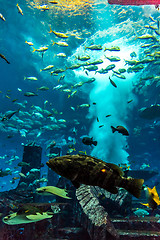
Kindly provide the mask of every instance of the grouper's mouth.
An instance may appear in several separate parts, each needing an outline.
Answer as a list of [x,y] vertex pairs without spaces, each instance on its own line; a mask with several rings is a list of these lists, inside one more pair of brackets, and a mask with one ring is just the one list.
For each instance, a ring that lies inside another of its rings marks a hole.
[[50,159],[47,163],[46,161],[46,165],[53,170],[54,170],[53,165],[54,167],[53,161],[54,163],[55,159]]
[[47,166],[51,169],[59,174],[59,171],[62,167],[59,161],[58,162],[56,158],[52,158],[54,159],[51,159],[47,162],[46,163]]

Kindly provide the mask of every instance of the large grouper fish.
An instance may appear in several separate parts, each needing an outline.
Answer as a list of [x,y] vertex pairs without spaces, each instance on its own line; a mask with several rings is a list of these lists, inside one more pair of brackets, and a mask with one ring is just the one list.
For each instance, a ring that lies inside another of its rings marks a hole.
[[118,188],[124,188],[130,193],[137,198],[139,198],[141,193],[143,182],[144,184],[144,179],[136,179],[129,177],[127,178],[123,177],[123,171],[116,165],[111,163],[107,163],[94,157],[86,155],[82,155],[79,154],[75,155],[66,155],[54,158],[49,160],[46,164],[50,168],[58,174],[70,180],[77,189],[81,184],[94,186],[98,186],[114,194],[118,194]]

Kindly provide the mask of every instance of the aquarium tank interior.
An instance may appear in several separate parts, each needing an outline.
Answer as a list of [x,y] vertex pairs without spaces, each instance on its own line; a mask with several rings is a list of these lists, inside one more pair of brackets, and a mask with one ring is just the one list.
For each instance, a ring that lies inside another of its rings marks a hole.
[[156,0],[20,0],[0,0],[0,137],[0,240],[118,240],[133,240],[155,240],[160,239],[160,173],[160,58],[160,1]]

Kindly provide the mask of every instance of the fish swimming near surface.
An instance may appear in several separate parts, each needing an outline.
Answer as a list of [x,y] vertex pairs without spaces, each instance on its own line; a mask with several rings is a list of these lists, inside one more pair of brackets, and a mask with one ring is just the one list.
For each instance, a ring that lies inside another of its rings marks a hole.
[[120,51],[120,48],[117,46],[113,46],[109,48],[105,47],[104,51],[108,50],[109,51]]
[[35,49],[33,46],[33,52],[36,52],[34,51],[39,52],[44,52],[48,50],[48,47],[46,46],[42,46],[44,47],[40,47],[39,49]]
[[116,62],[121,60],[119,57],[115,56],[111,56],[109,57],[105,56],[106,58],[112,62]]
[[40,69],[40,73],[42,71],[46,71],[50,70],[55,66],[53,65],[48,65],[48,66],[42,69]]
[[113,73],[112,76],[115,76],[121,79],[126,79],[126,77],[124,75]]
[[111,163],[107,163],[99,159],[86,155],[82,155],[78,154],[76,155],[66,155],[54,158],[49,160],[46,164],[50,168],[58,174],[70,180],[76,188],[80,188],[80,184],[84,184],[94,186],[98,186],[106,190],[111,193],[116,194],[118,193],[118,189],[119,187],[123,188],[137,198],[139,198],[141,193],[142,187],[145,179],[136,179],[129,177],[127,178],[123,177],[123,171],[116,165]]
[[100,44],[96,45],[92,44],[92,45],[86,47],[85,45],[85,51],[86,49],[95,50],[102,50],[102,46]]
[[62,73],[66,70],[61,68],[57,68],[50,72],[51,75],[54,74]]
[[117,132],[123,134],[121,135],[129,136],[128,130],[122,126],[117,126],[116,128],[112,126],[111,125],[112,131],[113,133],[117,131]]
[[110,78],[110,75],[109,78],[110,82],[112,85],[113,86],[116,88],[117,88],[117,86],[114,81]]
[[134,51],[130,54],[131,58],[136,57],[137,57],[137,55]]
[[49,3],[54,4],[58,4],[58,2],[56,1],[49,1]]
[[22,16],[23,14],[23,12],[21,8],[18,4],[17,2],[17,6],[16,4],[18,10],[18,14],[19,12]]
[[109,71],[113,69],[114,67],[115,69],[115,64],[111,64],[109,65],[104,69],[102,70],[106,71]]
[[33,43],[31,42],[26,41],[24,42],[30,46],[33,46]]
[[95,147],[97,145],[97,141],[93,141],[93,136],[92,138],[88,137],[83,137],[82,142],[86,145],[92,145],[92,143]]
[[95,65],[91,65],[87,67],[84,67],[85,70],[91,71],[95,71],[99,68]]
[[95,65],[103,63],[103,60],[101,59],[99,59],[91,62],[87,62],[87,65]]
[[66,69],[71,69],[72,70],[77,69],[81,67],[81,64],[77,63],[78,64],[74,64],[69,67],[66,67]]
[[64,47],[68,47],[69,46],[67,42],[62,41],[56,42],[52,41],[52,45],[56,44],[56,45]]
[[87,55],[80,56],[79,55],[74,58],[77,59],[81,61],[86,61],[90,59],[90,57],[91,56]]
[[84,82],[86,83],[92,83],[96,80],[93,76],[93,78],[89,78],[89,79]]
[[56,53],[58,54],[54,54],[54,58],[55,56],[60,57],[64,57],[65,59],[66,55],[65,53]]
[[38,10],[44,11],[49,10],[49,6],[46,4],[42,4],[44,5],[38,5],[34,8],[40,9]]
[[69,37],[65,34],[60,32],[53,31],[50,26],[50,30],[49,33],[54,33],[57,37],[62,38],[67,38]]
[[125,73],[126,71],[126,69],[122,68],[121,68],[117,70],[121,73]]

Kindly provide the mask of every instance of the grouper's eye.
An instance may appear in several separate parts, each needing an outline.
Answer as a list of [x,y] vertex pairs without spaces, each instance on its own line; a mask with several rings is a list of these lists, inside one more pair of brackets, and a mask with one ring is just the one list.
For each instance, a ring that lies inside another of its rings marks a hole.
[[106,171],[107,170],[103,168],[102,170],[101,168],[101,172],[105,173]]

